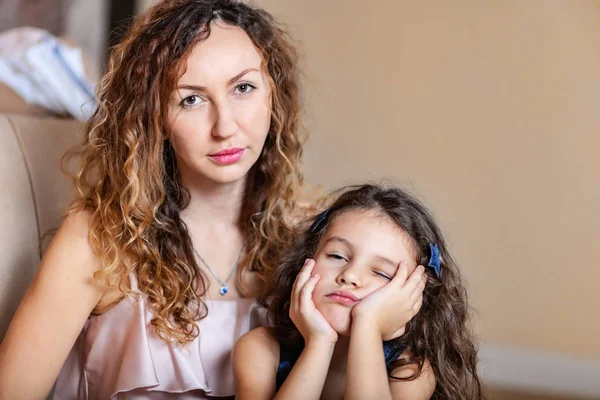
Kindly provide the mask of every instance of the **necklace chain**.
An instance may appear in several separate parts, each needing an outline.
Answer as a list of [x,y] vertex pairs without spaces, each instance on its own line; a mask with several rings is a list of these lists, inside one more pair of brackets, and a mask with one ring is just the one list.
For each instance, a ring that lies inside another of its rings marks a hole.
[[192,249],[195,254],[202,263],[209,271],[221,286],[219,293],[223,295],[227,294],[228,290],[227,284],[233,276],[237,270],[237,269],[244,247],[241,248],[236,262],[231,271],[229,275],[225,281],[222,281],[217,274],[207,263],[201,256],[196,249],[192,245]]

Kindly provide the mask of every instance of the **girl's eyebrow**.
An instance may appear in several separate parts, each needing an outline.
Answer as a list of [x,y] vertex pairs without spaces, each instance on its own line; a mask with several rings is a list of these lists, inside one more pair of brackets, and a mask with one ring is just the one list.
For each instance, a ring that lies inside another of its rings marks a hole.
[[385,257],[379,255],[375,258],[378,260],[386,264],[388,264],[394,268],[397,268],[399,264],[400,263],[396,263],[389,259]]
[[350,248],[352,248],[354,247],[352,243],[348,240],[342,237],[336,236],[332,236],[328,238],[325,243],[326,244],[330,242],[340,242]]

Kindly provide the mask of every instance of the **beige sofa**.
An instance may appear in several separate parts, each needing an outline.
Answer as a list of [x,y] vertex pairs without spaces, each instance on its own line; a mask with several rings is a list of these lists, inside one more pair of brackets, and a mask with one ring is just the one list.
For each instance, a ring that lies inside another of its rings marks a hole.
[[56,118],[46,115],[38,108],[28,106],[6,87],[0,84],[0,342],[4,336],[13,315],[39,265],[40,257],[41,239],[44,233],[58,226],[71,197],[71,180],[62,173],[60,167],[60,160],[64,151],[79,142],[83,129],[83,125],[73,120]]

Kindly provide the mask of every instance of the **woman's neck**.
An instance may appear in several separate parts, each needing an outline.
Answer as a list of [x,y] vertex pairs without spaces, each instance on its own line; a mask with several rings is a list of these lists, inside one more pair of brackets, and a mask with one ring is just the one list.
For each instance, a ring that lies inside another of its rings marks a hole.
[[234,182],[225,184],[219,183],[205,179],[186,179],[182,176],[182,185],[190,192],[190,201],[187,207],[181,211],[181,216],[184,221],[188,221],[191,219],[197,221],[203,221],[202,225],[217,228],[229,228],[233,226],[238,227],[242,208],[246,180],[244,179]]

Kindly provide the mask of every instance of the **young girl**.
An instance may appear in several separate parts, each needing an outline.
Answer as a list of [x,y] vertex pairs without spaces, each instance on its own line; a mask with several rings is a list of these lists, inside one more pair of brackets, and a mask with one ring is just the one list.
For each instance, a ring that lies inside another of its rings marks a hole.
[[[456,265],[449,254],[439,229],[427,210],[413,197],[399,189],[367,185],[348,190],[328,209],[317,217],[310,228],[300,235],[276,275],[276,288],[269,305],[269,313],[274,329],[258,328],[243,336],[236,344],[233,354],[237,399],[412,399],[480,399],[482,395],[476,368],[477,352],[467,324],[468,315],[467,296]],[[384,334],[392,317],[403,319],[404,325],[400,337],[386,342]],[[390,301],[394,304],[394,313],[389,312]]]

